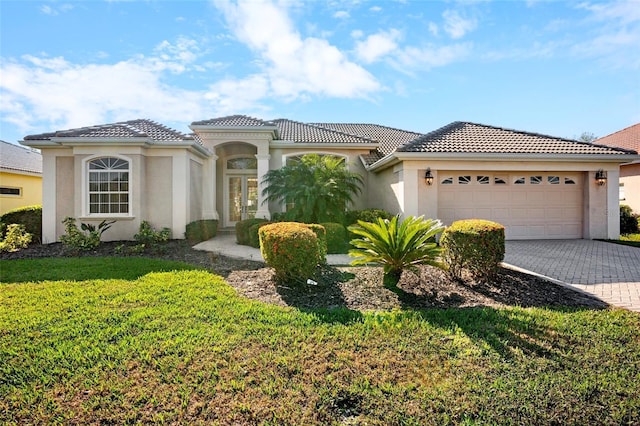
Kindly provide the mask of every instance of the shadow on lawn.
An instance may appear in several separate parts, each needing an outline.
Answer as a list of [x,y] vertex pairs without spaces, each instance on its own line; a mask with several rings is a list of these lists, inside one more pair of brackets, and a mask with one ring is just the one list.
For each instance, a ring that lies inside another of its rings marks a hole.
[[[363,316],[360,311],[349,309],[343,293],[338,283],[346,282],[354,278],[353,274],[341,271],[335,267],[324,265],[318,269],[313,284],[303,280],[295,281],[280,282],[276,287],[278,293],[286,304],[299,309],[304,312],[312,313],[324,322],[347,324],[361,321]],[[318,309],[318,300],[323,300],[323,307]]]

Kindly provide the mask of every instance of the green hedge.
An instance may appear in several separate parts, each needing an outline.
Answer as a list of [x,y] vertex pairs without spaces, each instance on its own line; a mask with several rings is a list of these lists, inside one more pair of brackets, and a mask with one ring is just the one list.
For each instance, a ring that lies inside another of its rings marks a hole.
[[333,254],[340,253],[345,253],[348,246],[347,235],[347,230],[342,224],[338,223],[329,222],[320,224],[325,228],[326,233],[327,249],[327,253]]
[[369,209],[359,210],[351,210],[346,213],[346,226],[357,224],[358,221],[361,221],[373,223],[377,223],[377,219],[380,218],[389,220],[393,218],[394,214],[382,209],[370,208]]
[[630,206],[624,205],[620,205],[620,234],[624,235],[629,234],[634,234],[639,231],[638,224],[638,215],[634,214]]
[[1,229],[2,237],[4,237],[6,227],[11,224],[19,224],[24,225],[26,232],[32,235],[32,242],[39,243],[42,241],[42,206],[38,205],[28,206],[15,209],[9,211],[0,216]]
[[255,248],[260,248],[259,229],[263,226],[273,223],[274,222],[266,221],[264,222],[258,223],[251,225],[248,231],[248,237],[249,243],[248,245]]
[[185,234],[186,239],[192,244],[196,244],[196,243],[210,239],[217,235],[218,220],[208,219],[210,220],[201,220],[192,222],[187,224]]
[[253,225],[268,222],[268,219],[258,218],[251,218],[253,219],[248,219],[237,222],[235,226],[237,243],[241,245],[250,245],[251,240],[249,235],[250,229]]
[[498,270],[499,264],[504,259],[505,247],[505,235],[504,226],[491,221],[476,219],[456,221],[443,232],[440,242],[442,249],[442,260],[447,267],[451,276],[456,279],[462,279],[462,270],[467,270],[474,278],[486,281],[492,278]]
[[311,226],[295,222],[280,222],[262,226],[259,230],[260,246],[261,252],[266,264],[275,270],[276,278],[281,281],[302,282],[313,276],[318,265],[322,261],[317,234],[309,227]]

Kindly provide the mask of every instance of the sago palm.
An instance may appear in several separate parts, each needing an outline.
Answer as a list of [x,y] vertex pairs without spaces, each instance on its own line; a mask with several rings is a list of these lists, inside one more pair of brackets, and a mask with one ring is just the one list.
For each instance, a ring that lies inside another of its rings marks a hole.
[[308,154],[303,156],[298,160],[279,169],[268,171],[263,181],[265,185],[263,192],[265,196],[265,202],[277,202],[286,204],[288,208],[285,217],[289,220],[312,223],[340,221],[352,197],[360,193],[362,185],[362,178],[356,173],[350,172],[346,166],[344,159],[331,156],[322,156],[315,154]]
[[424,264],[441,267],[438,259],[440,249],[435,242],[435,236],[443,231],[444,227],[439,220],[427,219],[410,216],[400,222],[398,215],[389,220],[379,219],[374,223],[359,221],[357,225],[350,226],[349,230],[360,237],[352,240],[351,244],[356,248],[349,251],[349,255],[356,258],[351,262],[352,266],[372,263],[381,264],[386,275],[399,277],[403,270],[407,269],[415,272],[418,265]]

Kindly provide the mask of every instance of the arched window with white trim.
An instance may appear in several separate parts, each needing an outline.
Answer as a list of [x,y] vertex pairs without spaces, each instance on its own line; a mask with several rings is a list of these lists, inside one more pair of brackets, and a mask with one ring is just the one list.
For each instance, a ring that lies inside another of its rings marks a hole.
[[121,158],[113,157],[102,157],[88,161],[88,214],[111,215],[128,215],[130,212],[130,162]]

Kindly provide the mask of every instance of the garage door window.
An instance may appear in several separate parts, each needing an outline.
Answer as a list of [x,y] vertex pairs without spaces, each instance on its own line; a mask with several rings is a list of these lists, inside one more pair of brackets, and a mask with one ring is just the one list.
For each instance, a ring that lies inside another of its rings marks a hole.
[[446,185],[447,185],[453,184],[453,177],[445,177],[441,182],[441,184]]
[[463,176],[459,176],[458,179],[458,183],[461,184],[469,184],[471,181],[471,176],[467,175]]
[[525,177],[519,177],[514,180],[514,184],[520,185],[524,185],[526,181]]
[[541,184],[542,182],[542,176],[530,176],[530,183],[533,184]]
[[479,184],[489,184],[490,182],[489,176],[485,176],[479,175],[480,176],[476,176],[476,179]]
[[574,180],[571,178],[565,177],[564,181],[565,185],[575,185],[575,180]]
[[560,179],[559,176],[548,176],[547,179],[548,183],[554,185],[556,185],[560,183]]

